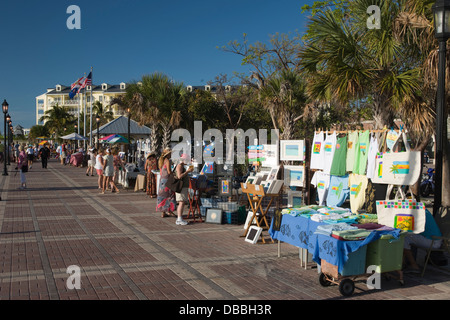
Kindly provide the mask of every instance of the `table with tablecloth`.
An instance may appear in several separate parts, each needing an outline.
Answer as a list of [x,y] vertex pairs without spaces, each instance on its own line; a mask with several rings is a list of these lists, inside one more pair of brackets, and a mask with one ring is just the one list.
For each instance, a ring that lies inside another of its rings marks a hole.
[[327,224],[324,222],[317,222],[303,216],[292,216],[288,214],[283,214],[278,228],[274,228],[274,224],[275,220],[272,221],[269,233],[272,239],[288,243],[297,247],[305,249],[312,255],[312,260],[320,265],[322,259],[333,265],[337,266],[340,273],[348,259],[348,255],[373,241],[377,240],[382,236],[387,234],[391,235],[396,239],[399,237],[400,229],[374,230],[364,239],[355,241],[340,240],[331,236],[321,234],[316,232],[318,226]]

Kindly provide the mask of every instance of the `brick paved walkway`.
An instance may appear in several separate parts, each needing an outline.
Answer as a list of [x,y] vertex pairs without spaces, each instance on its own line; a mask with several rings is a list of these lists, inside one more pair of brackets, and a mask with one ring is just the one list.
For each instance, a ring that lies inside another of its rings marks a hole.
[[[85,176],[84,169],[61,165],[53,160],[46,171],[37,162],[27,174],[28,190],[19,191],[19,175],[13,175],[14,163],[9,166],[9,176],[1,176],[0,227],[0,300],[38,299],[47,300],[110,299],[148,300],[235,300],[239,299],[258,300],[309,300],[344,299],[336,286],[321,287],[316,268],[305,270],[300,267],[297,248],[287,244],[281,244],[282,257],[277,257],[277,244],[264,244],[252,245],[244,241],[242,225],[222,225],[195,223],[185,226],[175,226],[175,218],[162,218],[154,211],[155,199],[149,199],[145,193],[123,190],[118,194],[99,194],[95,177]],[[359,284],[350,300],[369,300],[450,299],[450,273],[430,267],[423,278],[405,274],[405,285],[400,287],[396,281],[382,281],[382,290],[368,290],[364,284]],[[81,267],[81,289],[67,289],[67,268],[73,265]]]

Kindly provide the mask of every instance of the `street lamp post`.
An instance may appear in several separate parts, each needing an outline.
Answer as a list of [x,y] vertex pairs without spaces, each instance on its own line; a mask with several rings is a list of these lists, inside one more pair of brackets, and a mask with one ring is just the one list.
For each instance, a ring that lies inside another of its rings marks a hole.
[[438,77],[437,99],[436,106],[436,126],[435,159],[435,189],[434,198],[433,215],[436,215],[440,209],[442,202],[442,184],[443,162],[443,136],[445,119],[444,116],[444,112],[446,96],[445,91],[446,55],[446,42],[450,35],[450,0],[437,0],[433,6],[435,29],[435,36],[439,42],[439,54]]
[[130,164],[131,160],[131,149],[130,132],[130,109],[128,106],[127,110],[128,114],[128,137],[127,135],[128,141],[128,159],[127,159]]
[[[9,112],[6,116],[7,125],[8,129],[8,134],[6,138],[7,142],[6,144],[5,142],[5,160],[3,161],[7,162],[7,165],[10,165],[10,159],[9,161],[10,156],[9,154],[10,134],[10,128],[12,125],[11,118],[9,114]],[[5,132],[5,137],[6,135],[6,130]]]
[[[6,100],[7,99],[5,99],[2,105],[2,107],[4,115],[4,139],[5,151],[7,142],[6,137],[6,125],[7,121],[6,119],[8,111],[9,106]],[[7,168],[7,163],[5,158],[4,165],[3,176],[7,176],[8,175]]]
[[99,150],[99,128],[100,118],[98,114],[96,116],[97,132],[97,150]]

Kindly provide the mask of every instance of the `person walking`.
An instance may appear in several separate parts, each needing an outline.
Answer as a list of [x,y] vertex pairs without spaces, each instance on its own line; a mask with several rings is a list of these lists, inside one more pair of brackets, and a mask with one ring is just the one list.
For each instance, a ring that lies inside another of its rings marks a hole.
[[193,171],[193,166],[191,166],[186,170],[185,166],[190,162],[189,158],[187,154],[183,154],[178,161],[177,159],[177,164],[175,168],[175,173],[177,178],[183,181],[183,185],[182,189],[180,193],[175,193],[176,197],[177,207],[177,216],[176,225],[186,225],[188,224],[182,217],[184,209],[185,203],[189,201],[188,197],[189,183],[189,178],[188,174]]
[[45,144],[39,151],[39,156],[41,160],[42,166],[42,168],[47,169],[48,158],[49,158],[51,153],[49,148],[47,144]]
[[61,152],[60,156],[61,162],[62,165],[66,165],[67,151],[66,145],[64,144],[62,144],[61,147]]
[[114,175],[114,158],[111,153],[111,151],[109,148],[106,150],[106,154],[103,158],[104,160],[103,169],[104,167],[103,180],[103,185],[102,194],[104,194],[106,190],[110,185],[111,188],[111,192],[114,192],[119,193],[119,190],[115,184],[112,180]]
[[98,188],[101,189],[103,188],[103,168],[104,164],[103,155],[103,150],[104,149],[100,148],[96,156],[96,162],[94,167],[96,170],[98,177]]
[[28,172],[28,167],[27,158],[26,154],[22,145],[19,145],[18,149],[19,153],[17,159],[17,168],[19,169],[20,173],[20,179],[21,185],[18,189],[22,190],[26,189],[26,181],[25,172]]
[[152,151],[147,156],[144,168],[146,173],[147,179],[146,191],[147,195],[153,198],[157,197],[157,184],[156,175],[151,171],[155,171],[158,170],[158,162],[156,157],[156,153]]
[[27,159],[28,163],[28,168],[31,169],[32,167],[33,162],[34,158],[34,150],[32,146],[33,145],[29,145],[27,149],[26,150]]
[[158,161],[158,165],[160,169],[160,180],[158,188],[156,211],[162,213],[161,217],[167,217],[169,214],[175,216],[174,212],[176,207],[175,197],[175,193],[171,190],[165,186],[168,177],[171,173],[171,164],[170,159],[172,150],[168,149],[165,149],[160,157]]
[[125,170],[124,164],[121,158],[120,159],[118,148],[114,148],[112,152],[113,156],[114,170],[114,175],[112,179],[112,180],[116,186],[117,182],[120,172],[120,170]]
[[89,172],[91,176],[94,176],[94,169],[96,162],[96,156],[97,150],[93,148],[90,148],[88,151],[88,159],[86,175],[89,176]]

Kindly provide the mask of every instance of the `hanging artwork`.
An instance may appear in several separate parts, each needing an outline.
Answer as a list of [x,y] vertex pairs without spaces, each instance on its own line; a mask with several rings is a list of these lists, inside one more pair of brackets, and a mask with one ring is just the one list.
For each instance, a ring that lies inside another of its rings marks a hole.
[[280,143],[280,160],[285,161],[304,161],[304,140],[281,140]]
[[304,166],[284,166],[284,180],[286,185],[289,186],[303,187],[304,185],[304,170],[305,170]]
[[219,194],[222,196],[231,196],[231,189],[232,191],[231,183],[231,179],[227,178],[220,178],[219,181]]

